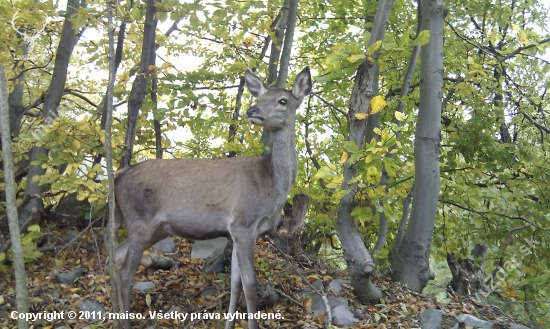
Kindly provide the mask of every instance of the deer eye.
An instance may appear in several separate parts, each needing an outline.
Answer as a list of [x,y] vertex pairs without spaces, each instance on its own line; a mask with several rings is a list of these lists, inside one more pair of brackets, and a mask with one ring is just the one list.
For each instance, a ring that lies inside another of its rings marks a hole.
[[283,98],[284,99],[280,99],[279,102],[278,100],[279,104],[286,105],[287,104],[287,100]]

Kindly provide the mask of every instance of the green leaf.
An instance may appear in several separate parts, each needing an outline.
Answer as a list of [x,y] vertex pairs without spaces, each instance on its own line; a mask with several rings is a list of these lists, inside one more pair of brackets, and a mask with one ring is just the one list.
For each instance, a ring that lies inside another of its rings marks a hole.
[[429,42],[430,36],[430,31],[428,30],[424,30],[420,32],[418,36],[413,42],[413,46],[421,46],[425,45]]
[[335,175],[335,173],[325,166],[322,166],[315,175],[314,178],[317,179],[332,179]]

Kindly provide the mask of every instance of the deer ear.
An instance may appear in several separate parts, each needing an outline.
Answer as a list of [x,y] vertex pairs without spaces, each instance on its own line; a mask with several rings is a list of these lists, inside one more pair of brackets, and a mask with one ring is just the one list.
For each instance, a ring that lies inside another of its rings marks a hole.
[[249,90],[254,97],[258,98],[263,94],[269,89],[267,85],[249,69],[246,69],[245,75],[244,78]]
[[306,96],[310,93],[312,89],[312,85],[310,69],[306,66],[297,76],[294,82],[294,86],[293,87],[292,92],[294,96],[300,99]]

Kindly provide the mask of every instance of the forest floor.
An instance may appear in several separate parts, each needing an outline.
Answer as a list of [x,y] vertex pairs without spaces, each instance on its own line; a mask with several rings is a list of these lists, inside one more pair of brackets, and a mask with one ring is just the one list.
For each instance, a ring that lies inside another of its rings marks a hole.
[[[36,260],[27,264],[26,269],[29,292],[30,310],[35,313],[79,311],[78,303],[87,300],[96,300],[107,310],[111,308],[109,279],[106,254],[99,228],[90,229],[86,223],[75,226],[75,221],[55,221],[59,224],[42,225],[46,245],[57,246],[55,251],[46,252]],[[228,274],[205,274],[202,270],[204,261],[190,258],[192,243],[175,237],[177,252],[167,255],[175,265],[168,271],[158,270],[151,272],[140,266],[135,277],[136,281],[153,281],[158,289],[149,293],[151,306],[147,305],[147,294],[134,290],[132,296],[132,312],[143,314],[144,319],[132,322],[132,328],[147,328],[156,325],[160,328],[223,328],[224,319],[176,320],[165,319],[152,321],[149,317],[151,311],[165,312],[177,306],[180,313],[193,314],[222,314],[227,311],[230,289],[230,278]],[[411,291],[402,285],[391,281],[388,275],[378,273],[373,279],[375,285],[384,292],[380,305],[366,306],[358,302],[351,286],[346,285],[338,295],[348,300],[350,309],[360,321],[350,328],[420,328],[420,313],[427,308],[438,308],[445,312],[442,329],[450,328],[458,322],[453,315],[465,313],[496,323],[495,328],[508,328],[511,322],[519,323],[495,306],[484,306],[471,299],[454,299],[448,304],[438,304],[432,296],[420,294]],[[255,265],[259,282],[269,281],[279,295],[279,301],[271,308],[263,308],[262,312],[274,314],[280,313],[281,319],[259,320],[260,328],[323,328],[324,316],[313,318],[310,299],[300,300],[298,293],[308,286],[303,278],[310,281],[321,280],[326,284],[334,279],[347,279],[346,271],[330,270],[324,263],[306,255],[290,260],[294,266],[269,243],[259,238],[256,246]],[[7,271],[0,274],[0,328],[16,328],[16,321],[11,318],[11,313],[15,308],[15,278],[7,265]],[[35,328],[112,328],[111,322],[90,324],[86,319],[65,319],[52,322],[40,320],[32,322]],[[71,285],[57,283],[56,274],[82,268],[85,273]],[[78,239],[68,246],[63,242],[67,232],[75,229],[82,233]],[[237,322],[237,328],[248,328],[246,321]],[[204,294],[205,289],[215,293]]]

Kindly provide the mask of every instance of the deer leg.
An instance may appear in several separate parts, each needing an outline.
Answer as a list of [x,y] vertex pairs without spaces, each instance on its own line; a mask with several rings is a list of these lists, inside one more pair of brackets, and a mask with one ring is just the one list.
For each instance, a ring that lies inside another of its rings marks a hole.
[[[130,241],[127,241],[126,246],[127,249],[126,256],[122,264],[118,275],[119,281],[119,285],[118,287],[120,295],[121,312],[130,312],[130,303],[132,286],[134,282],[134,276],[137,269],[140,263],[141,258],[144,250],[137,250],[134,248],[129,248],[128,245],[130,245]],[[130,329],[131,327],[130,320],[124,320],[123,324],[125,329]]]
[[[254,265],[254,251],[256,236],[250,232],[242,232],[245,234],[240,234],[234,238],[234,251],[236,255],[240,277],[242,281],[242,287],[244,291],[247,307],[247,311],[249,314],[255,314],[257,310],[257,280]],[[257,320],[253,318],[248,318],[249,329],[258,329]]]
[[[239,268],[237,256],[235,247],[234,246],[232,251],[231,270],[231,289],[230,302],[228,312],[232,317],[236,312],[240,296],[242,291],[242,283],[241,276]],[[235,320],[228,321],[227,320],[225,329],[233,329],[235,325]]]

